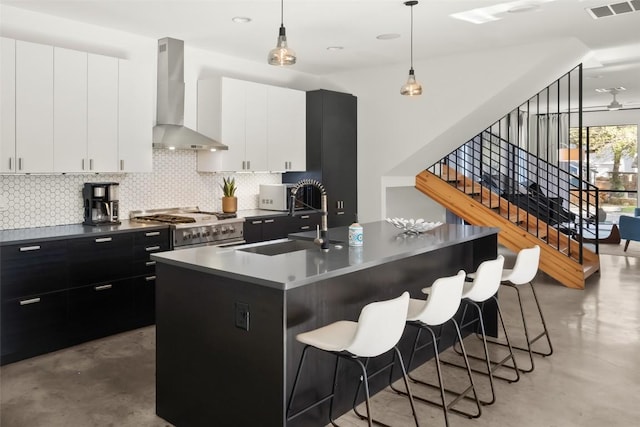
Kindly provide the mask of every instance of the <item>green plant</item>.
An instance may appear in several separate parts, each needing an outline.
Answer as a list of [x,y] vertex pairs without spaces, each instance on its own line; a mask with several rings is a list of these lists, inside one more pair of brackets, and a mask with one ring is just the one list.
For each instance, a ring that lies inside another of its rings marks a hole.
[[235,179],[232,177],[227,178],[223,177],[223,184],[221,185],[220,186],[223,191],[223,195],[226,197],[234,197],[237,189],[235,182]]

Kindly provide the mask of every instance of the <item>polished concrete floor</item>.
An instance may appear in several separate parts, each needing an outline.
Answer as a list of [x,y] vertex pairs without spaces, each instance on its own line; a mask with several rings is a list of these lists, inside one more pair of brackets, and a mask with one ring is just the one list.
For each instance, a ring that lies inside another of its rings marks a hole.
[[[536,358],[535,371],[522,376],[519,382],[510,384],[502,381],[496,383],[497,403],[484,407],[481,418],[470,419],[450,414],[450,426],[579,427],[628,427],[640,424],[640,258],[602,255],[602,273],[590,278],[585,292],[564,288],[543,274],[539,274],[536,285],[552,336],[555,353],[549,358]],[[155,331],[152,326],[5,366],[0,369],[0,426],[7,427],[170,426],[155,415],[154,363]],[[386,390],[373,397],[373,412],[375,416],[395,426],[414,426],[406,399]],[[416,403],[422,426],[443,426],[444,422],[441,409]],[[514,327],[515,299],[505,288],[500,295],[507,322]],[[465,373],[454,368],[445,368],[445,381],[454,388]],[[338,421],[345,426],[366,425],[351,414],[347,414]],[[483,396],[488,392],[487,378],[477,377],[478,387]],[[417,370],[417,374],[432,378],[432,363]],[[478,350],[476,338],[467,337],[469,351]],[[420,388],[413,386],[414,393],[426,393]],[[450,350],[443,357],[456,357]],[[230,413],[227,425],[234,425]],[[531,314],[532,330],[537,327]],[[510,255],[507,265],[514,260]]]

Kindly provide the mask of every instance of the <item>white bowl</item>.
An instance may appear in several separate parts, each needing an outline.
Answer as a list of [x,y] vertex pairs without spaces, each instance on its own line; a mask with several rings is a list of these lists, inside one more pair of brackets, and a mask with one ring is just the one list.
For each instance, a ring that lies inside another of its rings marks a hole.
[[401,230],[405,233],[410,234],[419,234],[433,229],[443,224],[440,222],[428,222],[421,218],[417,219],[411,219],[399,218],[386,218],[386,221]]

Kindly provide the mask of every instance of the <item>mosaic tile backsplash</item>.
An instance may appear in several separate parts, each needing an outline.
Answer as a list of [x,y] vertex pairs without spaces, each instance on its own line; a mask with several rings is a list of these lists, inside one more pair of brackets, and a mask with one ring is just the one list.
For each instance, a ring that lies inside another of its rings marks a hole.
[[[128,219],[130,210],[150,209],[187,206],[197,206],[206,211],[221,211],[222,190],[219,185],[223,178],[232,174],[204,173],[196,172],[197,155],[195,151],[181,151],[153,150],[153,173],[143,173],[84,175],[0,175],[0,195],[6,205],[4,210],[0,210],[0,229],[10,229],[82,223],[83,219],[83,204],[81,190],[85,182],[119,182],[120,214],[121,219]],[[255,209],[258,205],[259,184],[281,183],[281,174],[260,173],[250,174],[233,174],[237,184],[238,209]]]

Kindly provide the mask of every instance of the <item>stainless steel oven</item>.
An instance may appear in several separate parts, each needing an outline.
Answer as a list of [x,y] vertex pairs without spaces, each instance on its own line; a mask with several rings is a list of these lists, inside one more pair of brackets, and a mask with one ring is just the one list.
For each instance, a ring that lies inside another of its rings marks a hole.
[[234,214],[218,212],[204,212],[195,207],[188,207],[184,208],[172,208],[130,212],[130,220],[139,222],[152,223],[162,223],[169,224],[171,231],[171,237],[172,249],[180,249],[207,246],[231,246],[245,243],[244,236],[244,218],[239,218]]

